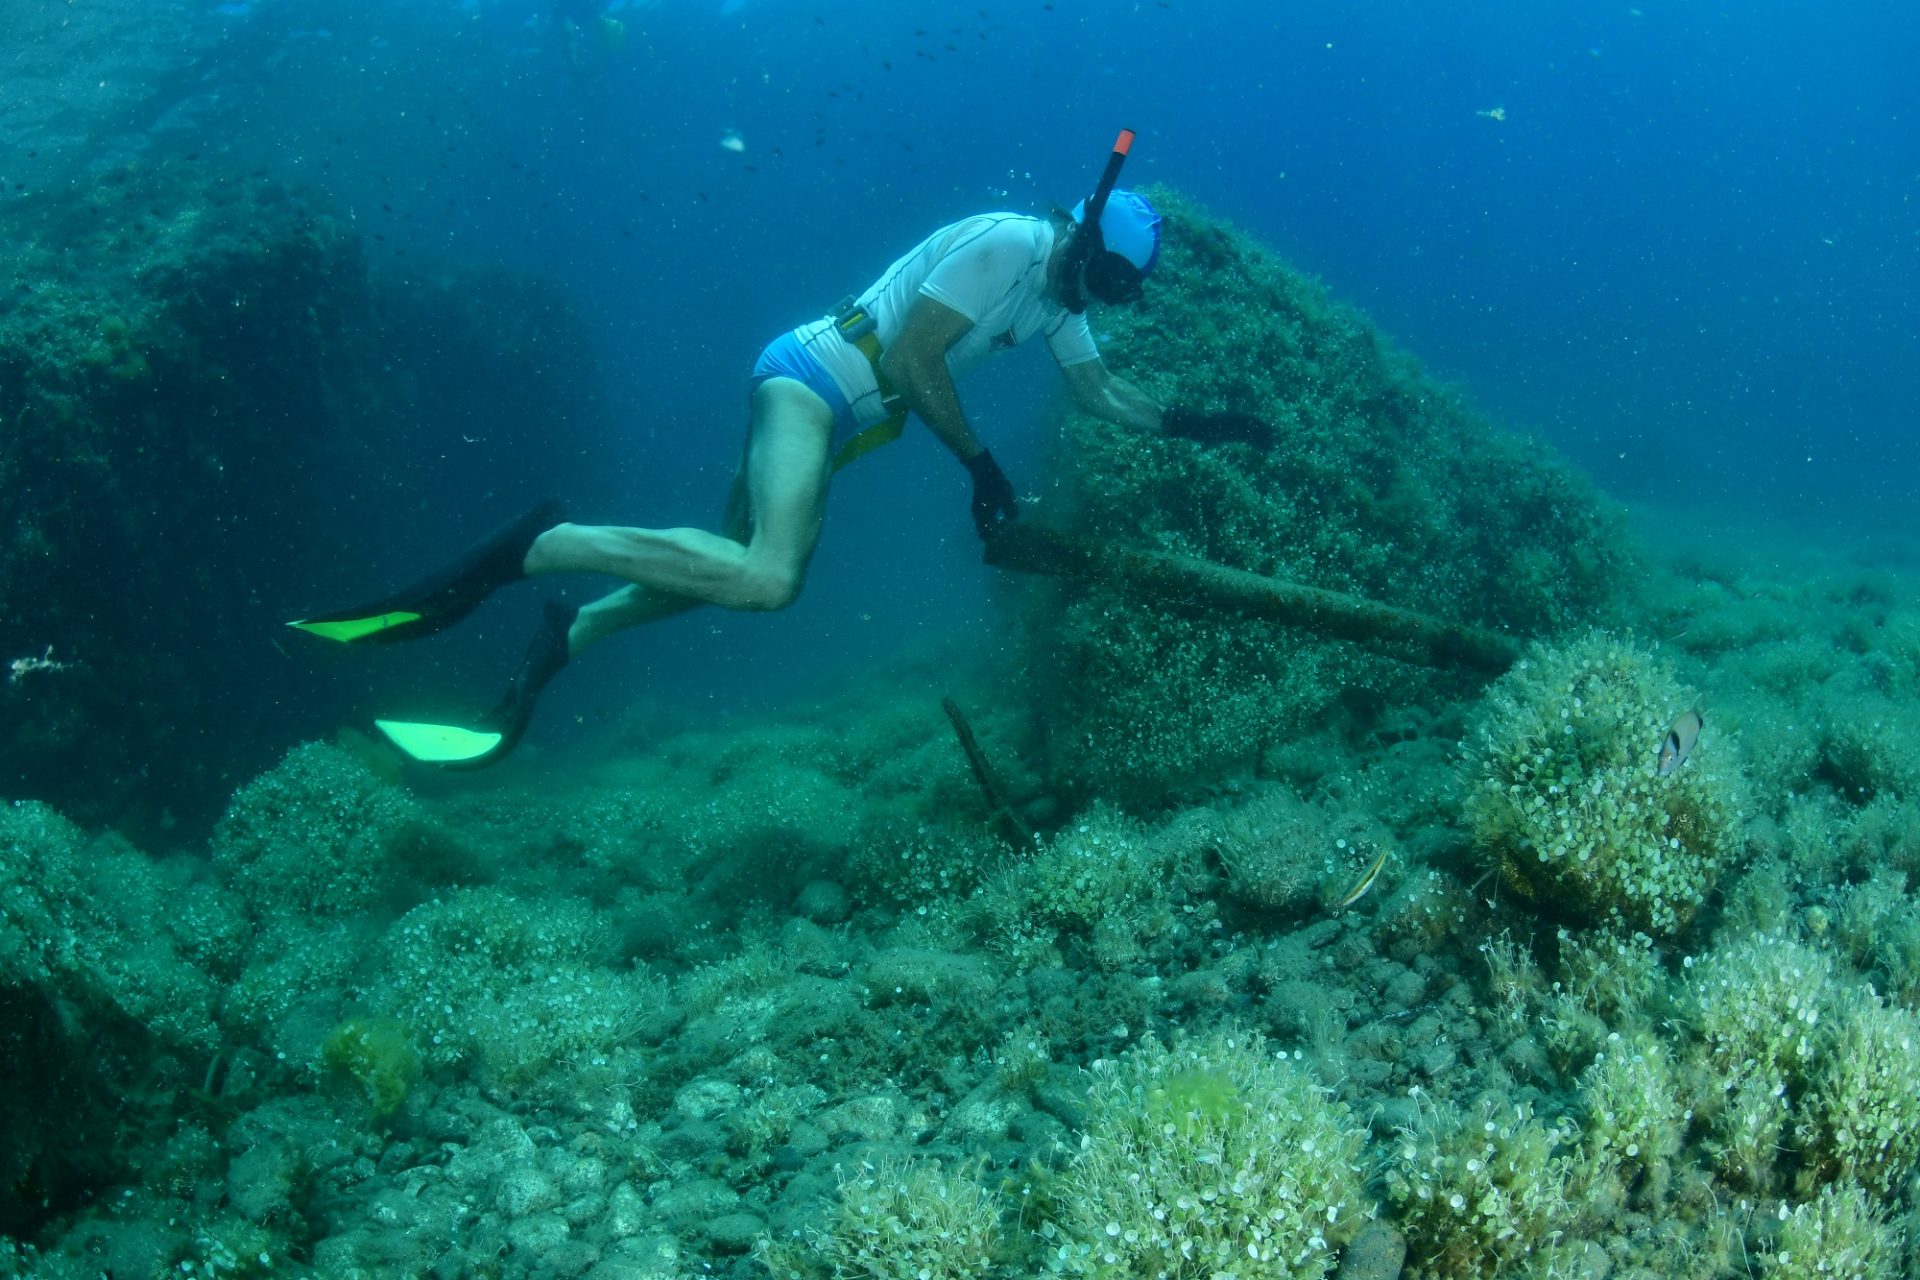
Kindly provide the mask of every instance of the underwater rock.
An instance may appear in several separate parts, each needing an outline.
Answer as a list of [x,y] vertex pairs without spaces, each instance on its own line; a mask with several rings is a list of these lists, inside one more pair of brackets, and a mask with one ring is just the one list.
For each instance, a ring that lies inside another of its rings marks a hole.
[[1690,921],[1739,847],[1741,814],[1749,802],[1732,739],[1704,740],[1689,764],[1668,776],[1657,773],[1656,756],[1675,708],[1691,705],[1692,697],[1665,666],[1629,644],[1597,631],[1565,646],[1540,646],[1489,690],[1477,728],[1466,814],[1476,845],[1510,890],[1540,910],[1588,925],[1612,922],[1659,937],[1675,933]]
[[1404,1266],[1407,1247],[1404,1237],[1390,1225],[1377,1221],[1367,1225],[1343,1251],[1335,1280],[1398,1280]]
[[735,1212],[717,1216],[702,1224],[702,1233],[708,1246],[720,1255],[741,1255],[750,1251],[757,1240],[766,1234],[767,1224],[763,1219],[749,1212]]
[[[1546,634],[1606,616],[1618,605],[1637,559],[1622,513],[1550,450],[1500,431],[1383,338],[1366,319],[1247,236],[1170,191],[1154,192],[1167,224],[1161,262],[1144,303],[1102,316],[1106,362],[1163,403],[1255,413],[1278,428],[1273,446],[1202,445],[1068,415],[1056,452],[1046,520],[1060,530],[1277,578],[1519,636]],[[1176,604],[1137,603],[1113,585],[1027,588],[1026,651],[1036,673],[1035,704],[1057,766],[1090,791],[1140,804],[1254,771],[1268,745],[1332,721],[1361,730],[1399,706],[1434,703],[1474,687],[1457,675],[1434,674],[1273,624]]]
[[741,1200],[739,1194],[720,1180],[713,1178],[692,1178],[674,1185],[656,1194],[653,1207],[659,1219],[670,1224],[684,1225],[712,1220],[736,1210]]
[[211,934],[225,933],[232,925],[211,909],[219,900],[202,896],[192,911],[176,877],[113,836],[90,836],[42,803],[0,803],[0,1233],[30,1235],[47,1216],[70,1211],[115,1178],[134,1175],[127,1153],[147,1122],[170,1127],[167,1117],[128,1111],[127,1098],[165,1097],[199,1083],[221,1040],[213,1022],[216,982],[194,959],[190,936],[202,922]]
[[827,880],[813,880],[804,886],[794,905],[797,914],[816,924],[826,925],[843,923],[851,913],[850,900],[845,890],[838,883]]
[[81,822],[112,821],[144,841],[209,821],[233,784],[299,737],[331,733],[351,695],[341,677],[275,646],[278,624],[326,598],[370,585],[350,554],[419,538],[420,498],[455,467],[480,461],[460,436],[484,442],[488,465],[526,492],[552,484],[550,433],[579,430],[594,418],[591,346],[556,291],[511,277],[450,269],[388,277],[370,270],[356,226],[323,195],[266,178],[179,163],[109,169],[93,181],[0,206],[0,237],[13,249],[11,291],[0,313],[0,519],[11,534],[0,550],[0,664],[23,658],[48,663],[0,683],[0,794],[49,799]]

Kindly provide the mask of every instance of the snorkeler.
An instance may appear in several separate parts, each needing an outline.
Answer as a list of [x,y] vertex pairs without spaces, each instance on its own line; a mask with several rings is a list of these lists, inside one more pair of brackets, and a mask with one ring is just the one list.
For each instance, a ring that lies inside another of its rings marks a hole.
[[472,549],[452,566],[375,603],[293,622],[294,627],[344,643],[375,643],[427,636],[461,619],[496,589],[520,578],[555,573],[600,573],[628,584],[578,609],[554,601],[502,703],[472,727],[386,720],[375,722],[409,757],[445,767],[477,767],[501,758],[520,740],[547,681],[581,651],[614,633],[705,605],[748,611],[782,610],[796,600],[820,535],[831,476],[840,466],[900,436],[909,413],[918,416],[966,469],[972,480],[971,516],[983,541],[1019,511],[1015,488],[967,421],[954,379],[991,355],[1038,335],[1045,341],[1080,409],[1102,421],[1210,441],[1270,439],[1270,428],[1248,415],[1163,407],[1103,364],[1085,314],[1090,303],[1124,305],[1140,299],[1160,252],[1161,219],[1146,196],[1113,185],[1134,135],[1123,131],[1095,193],[1074,209],[1039,217],[1000,213],[974,216],[940,229],[894,263],[861,295],[775,339],[762,352],[749,380],[751,421],[720,532],[563,523],[556,506],[539,506]]

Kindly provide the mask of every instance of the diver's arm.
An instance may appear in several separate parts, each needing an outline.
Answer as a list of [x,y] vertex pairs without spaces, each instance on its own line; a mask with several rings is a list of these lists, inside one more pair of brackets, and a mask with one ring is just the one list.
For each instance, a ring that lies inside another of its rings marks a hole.
[[936,437],[961,461],[969,461],[984,450],[967,422],[945,358],[947,351],[971,329],[974,323],[957,310],[923,294],[914,300],[901,331],[883,354],[880,369],[911,410],[925,422]]
[[1077,404],[1086,413],[1107,422],[1148,431],[1158,431],[1162,425],[1163,408],[1135,385],[1110,373],[1102,360],[1096,359],[1065,366],[1062,371]]
[[971,513],[981,539],[990,539],[1001,522],[1018,518],[1018,496],[988,449],[980,444],[967,422],[945,361],[946,352],[974,325],[961,312],[922,294],[910,309],[904,326],[883,356],[880,369],[911,410],[922,418],[940,441],[964,464],[973,481]]
[[1275,427],[1256,415],[1234,410],[1204,411],[1176,405],[1163,407],[1135,385],[1108,372],[1102,361],[1095,359],[1062,368],[1080,409],[1092,416],[1113,423],[1214,445],[1239,442],[1262,448],[1272,448],[1278,436]]

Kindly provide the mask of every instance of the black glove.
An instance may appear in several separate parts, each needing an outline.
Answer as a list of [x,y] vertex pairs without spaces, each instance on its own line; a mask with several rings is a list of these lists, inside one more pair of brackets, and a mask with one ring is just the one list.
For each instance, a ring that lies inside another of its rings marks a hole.
[[1017,519],[1017,496],[1010,482],[988,451],[984,450],[964,463],[973,478],[974,488],[971,505],[971,512],[979,536],[985,541],[993,529],[1001,520]]
[[1211,412],[1176,406],[1165,410],[1162,421],[1163,431],[1167,435],[1188,438],[1208,445],[1232,442],[1241,442],[1264,448],[1272,446],[1277,434],[1269,423],[1253,415],[1231,410]]

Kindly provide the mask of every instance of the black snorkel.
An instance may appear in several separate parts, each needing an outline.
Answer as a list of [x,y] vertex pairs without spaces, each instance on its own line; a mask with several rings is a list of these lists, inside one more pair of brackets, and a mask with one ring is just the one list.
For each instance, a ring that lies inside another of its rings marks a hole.
[[1100,227],[1100,219],[1135,137],[1134,131],[1122,128],[1119,133],[1102,175],[1093,194],[1086,201],[1078,228],[1062,259],[1061,282],[1062,302],[1071,313],[1080,314],[1086,310],[1085,274],[1094,257],[1105,252],[1105,243]]

